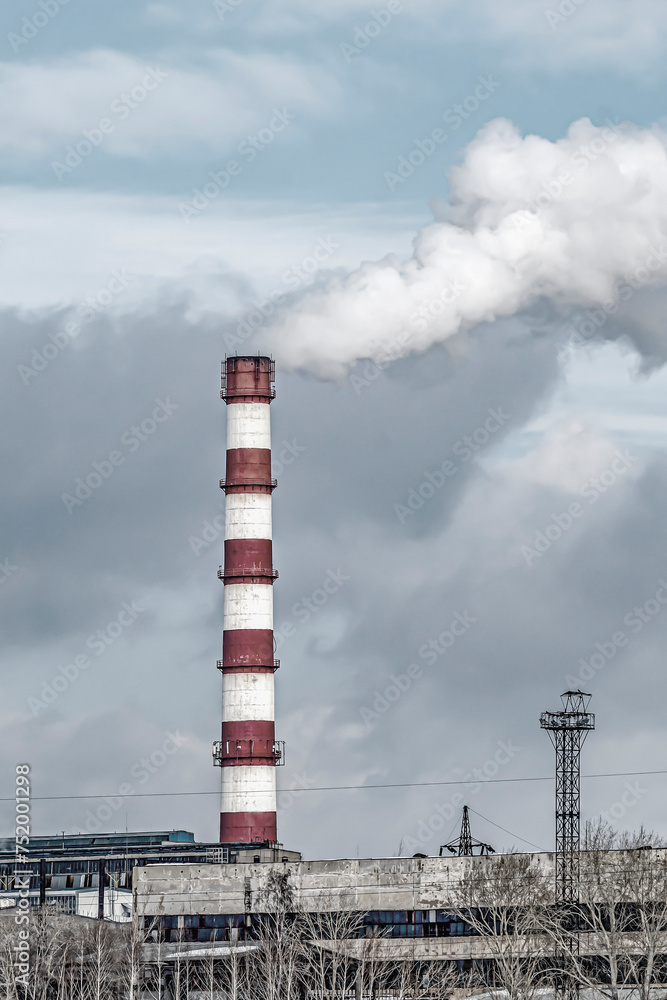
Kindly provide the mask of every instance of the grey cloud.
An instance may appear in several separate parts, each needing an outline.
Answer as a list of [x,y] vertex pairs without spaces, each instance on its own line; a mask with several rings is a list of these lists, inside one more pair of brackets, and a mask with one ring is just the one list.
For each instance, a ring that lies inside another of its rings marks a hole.
[[[473,333],[465,356],[454,358],[438,349],[387,367],[364,391],[279,372],[273,415],[274,443],[295,441],[303,451],[282,469],[275,497],[276,628],[289,619],[299,626],[278,652],[283,664],[277,676],[278,736],[288,741],[287,765],[278,776],[284,789],[303,778],[317,785],[452,780],[491,760],[499,740],[513,739],[523,750],[504,767],[508,776],[551,772],[551,749],[536,725],[539,711],[556,702],[566,673],[660,577],[665,467],[657,458],[532,568],[521,561],[520,544],[567,502],[560,489],[515,478],[497,465],[462,462],[453,480],[401,525],[392,507],[499,404],[513,416],[506,430],[520,428],[558,383],[558,340],[549,326],[533,332],[517,320]],[[0,588],[0,620],[8,642],[4,663],[5,738],[13,753],[33,762],[36,793],[115,792],[129,769],[164,731],[181,727],[196,743],[156,778],[155,790],[216,789],[219,777],[211,766],[207,746],[218,736],[220,684],[214,661],[219,654],[222,588],[215,576],[221,540],[196,555],[187,540],[220,512],[225,420],[217,384],[226,321],[188,323],[177,306],[162,311],[98,323],[25,387],[15,367],[48,337],[56,317],[4,314],[2,390],[4,515],[1,554],[20,568]],[[302,793],[280,815],[282,839],[310,855],[392,853],[452,790],[418,787],[387,791]],[[658,698],[646,709],[645,689],[661,683],[655,645],[667,626],[658,616],[596,680],[595,703],[601,722],[586,751],[589,769],[624,770],[634,765],[633,740],[659,731]],[[147,613],[46,712],[33,719],[26,701],[128,599],[146,600]],[[550,786],[493,785],[480,789],[470,805],[530,841],[551,844]],[[479,621],[367,732],[359,711],[418,655],[418,650],[466,608]],[[167,395],[180,407],[70,516],[60,499],[73,482],[116,447],[122,434]],[[131,827],[181,826],[214,839],[218,804],[214,797],[134,800],[128,813]],[[299,622],[293,607],[320,585],[328,570],[350,576],[317,615]],[[78,804],[44,803],[36,813],[40,831],[68,828],[80,820]],[[587,809],[615,801],[613,788],[591,787]],[[483,839],[506,845],[512,837],[486,826]],[[612,745],[608,727],[619,724],[622,696],[623,728]],[[642,686],[627,681],[637,669]],[[505,427],[488,447],[502,444]]]

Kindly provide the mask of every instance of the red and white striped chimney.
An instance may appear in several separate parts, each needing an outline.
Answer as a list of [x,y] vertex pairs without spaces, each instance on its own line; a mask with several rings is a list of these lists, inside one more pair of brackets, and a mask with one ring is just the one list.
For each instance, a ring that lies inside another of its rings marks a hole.
[[276,743],[274,725],[274,672],[280,663],[274,659],[273,632],[273,583],[277,575],[272,562],[272,491],[277,483],[271,477],[270,401],[274,398],[275,365],[269,357],[228,357],[223,364],[221,396],[227,404],[227,446],[225,479],[219,483],[226,495],[225,516],[224,568],[217,573],[224,583],[223,659],[217,663],[223,678],[222,717],[222,739],[214,745],[214,759],[222,768],[220,840],[221,844],[277,843],[275,766],[283,761],[282,744]]

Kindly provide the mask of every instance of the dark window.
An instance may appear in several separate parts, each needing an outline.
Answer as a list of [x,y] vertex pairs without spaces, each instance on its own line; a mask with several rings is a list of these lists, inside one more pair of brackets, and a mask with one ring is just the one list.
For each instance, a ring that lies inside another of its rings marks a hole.
[[208,914],[200,918],[200,926],[211,928],[240,927],[245,924],[245,914]]

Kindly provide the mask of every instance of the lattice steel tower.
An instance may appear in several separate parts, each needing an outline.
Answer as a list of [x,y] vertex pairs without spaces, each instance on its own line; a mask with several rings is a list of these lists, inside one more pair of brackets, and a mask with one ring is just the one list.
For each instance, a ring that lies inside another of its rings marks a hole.
[[474,856],[476,849],[479,855],[486,855],[496,853],[490,845],[473,839],[470,826],[468,805],[464,805],[463,808],[461,828],[459,838],[451,842],[440,847],[439,854],[442,858],[444,850],[459,856]]
[[595,716],[587,711],[591,695],[578,691],[567,691],[561,697],[564,710],[557,712],[543,712],[540,717],[540,727],[548,731],[556,752],[556,898],[559,903],[575,903],[579,901],[580,794],[580,752],[589,730],[595,729]]
[[[556,903],[562,912],[563,926],[573,932],[567,946],[570,953],[575,954],[578,949],[578,922],[576,909],[579,902],[580,794],[580,752],[589,730],[595,729],[595,716],[587,710],[592,695],[579,691],[566,691],[561,697],[563,708],[560,712],[544,712],[540,717],[541,728],[547,730],[556,751],[556,853],[555,876]],[[558,995],[571,999],[578,995],[578,989],[571,976],[567,974],[568,956],[564,953],[558,956],[561,973],[557,986]]]

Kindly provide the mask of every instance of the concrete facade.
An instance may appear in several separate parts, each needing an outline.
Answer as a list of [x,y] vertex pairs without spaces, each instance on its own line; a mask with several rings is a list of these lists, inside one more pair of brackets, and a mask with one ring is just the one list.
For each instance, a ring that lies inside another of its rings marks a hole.
[[[133,885],[134,911],[145,928],[167,927],[163,957],[200,956],[235,952],[238,947],[253,948],[251,932],[244,938],[244,928],[256,926],[256,917],[281,906],[275,887],[285,891],[281,903],[287,911],[296,910],[303,914],[351,913],[361,921],[349,938],[334,941],[324,936],[311,944],[358,959],[369,949],[368,933],[383,935],[373,945],[375,957],[409,961],[491,959],[494,951],[483,938],[471,935],[469,928],[446,911],[450,891],[471,863],[496,863],[498,856],[492,859],[474,857],[350,859],[271,864],[183,865],[159,865],[135,869]],[[553,854],[533,855],[548,879],[553,873]],[[147,945],[147,957],[151,956],[157,945]]]
[[[171,958],[217,953],[221,957],[240,948],[251,950],[265,915],[281,911],[310,917],[309,944],[362,962],[372,948],[374,958],[414,962],[495,960],[506,939],[475,928],[451,912],[452,892],[472,865],[481,867],[493,886],[494,870],[511,856],[496,855],[492,857],[397,858],[245,864],[155,865],[134,869],[133,910],[149,934],[148,954],[160,944]],[[552,956],[553,939],[532,929],[510,946],[528,956]],[[530,865],[549,890],[553,888],[555,854],[537,853],[511,858]],[[582,931],[579,936],[581,955],[605,955],[605,934]],[[335,940],[324,931],[334,925],[323,916],[338,913],[354,916],[347,929],[341,924]],[[491,906],[523,905],[506,882],[505,895],[488,901]],[[660,951],[667,957],[667,915],[655,935]],[[626,948],[641,947],[640,936],[626,932],[624,938]],[[625,852],[609,852],[610,871],[616,863],[623,867]],[[656,850],[645,856],[664,866],[664,852]]]
[[[351,859],[272,864],[184,865],[158,865],[135,869],[133,885],[135,912],[140,915],[173,914],[229,914],[266,912],[271,876],[283,876],[287,871],[297,907],[307,913],[345,909],[355,911],[386,910],[426,910],[446,907],[448,890],[472,859],[466,858],[396,858],[356,860]],[[553,865],[553,855],[534,855],[545,865]]]

